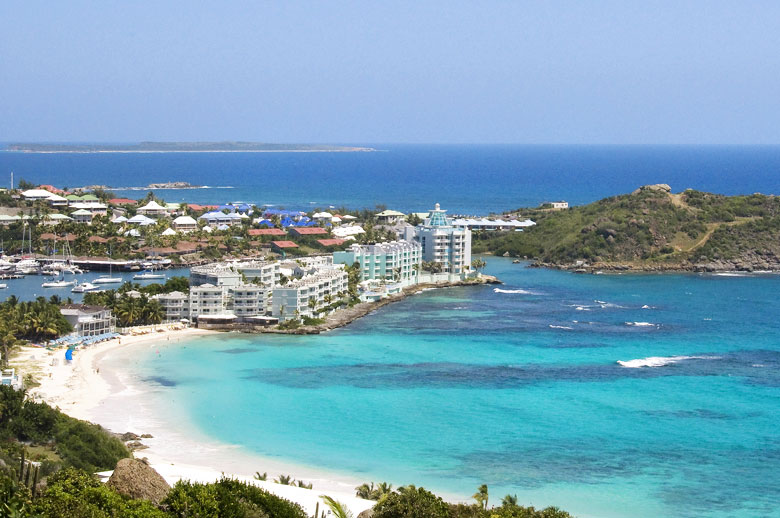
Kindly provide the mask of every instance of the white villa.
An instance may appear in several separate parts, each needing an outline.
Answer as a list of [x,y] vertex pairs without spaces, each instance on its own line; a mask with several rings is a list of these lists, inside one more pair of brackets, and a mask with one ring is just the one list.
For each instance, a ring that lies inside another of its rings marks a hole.
[[44,189],[31,189],[22,192],[21,194],[24,199],[28,201],[47,201],[52,206],[68,206],[68,199],[64,197]]
[[185,233],[197,230],[198,225],[196,220],[190,216],[185,215],[177,217],[173,220],[172,224],[172,228],[178,232]]
[[146,205],[137,209],[137,214],[144,215],[150,217],[158,217],[167,216],[170,209],[161,205],[154,200],[150,200]]
[[70,217],[77,223],[91,224],[92,220],[94,216],[93,213],[88,210],[84,209],[80,209],[71,213]]
[[377,220],[381,223],[388,224],[394,224],[403,221],[405,217],[405,214],[398,211],[386,209],[376,215]]

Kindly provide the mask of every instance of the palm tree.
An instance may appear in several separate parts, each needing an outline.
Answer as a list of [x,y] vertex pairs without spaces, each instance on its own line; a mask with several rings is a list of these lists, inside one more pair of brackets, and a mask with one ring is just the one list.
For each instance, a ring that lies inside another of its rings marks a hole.
[[327,495],[320,495],[320,496],[336,518],[353,518],[353,515],[344,504],[335,500],[331,497]]
[[518,502],[518,499],[516,493],[515,495],[511,495],[507,494],[502,500],[502,505],[505,506],[516,506]]
[[475,499],[480,506],[481,507],[486,510],[488,503],[488,486],[485,484],[483,484],[478,487],[478,492],[473,495],[472,498]]
[[141,303],[142,307],[142,318],[145,323],[150,324],[159,324],[164,320],[166,313],[159,301],[155,300],[146,300],[142,299]]
[[286,485],[290,485],[293,480],[291,476],[289,475],[279,475],[279,479],[274,479],[274,482],[279,484]]
[[261,475],[258,470],[255,475],[254,478],[254,479],[262,481],[266,481],[267,479],[267,472],[265,472]]
[[374,484],[372,481],[370,485],[366,483],[364,483],[356,488],[356,496],[360,498],[367,499],[372,499],[372,496],[375,490]]
[[304,481],[298,480],[297,482],[297,486],[301,488],[310,489],[314,488],[312,483],[305,483]]
[[120,323],[124,328],[134,324],[135,322],[139,320],[140,314],[140,309],[134,298],[127,296],[123,296],[117,304],[116,309],[116,315]]
[[392,492],[392,484],[388,484],[387,482],[382,482],[377,485],[377,489],[380,498],[383,496]]
[[472,259],[471,267],[478,272],[480,272],[486,265],[486,260],[485,262],[482,258]]

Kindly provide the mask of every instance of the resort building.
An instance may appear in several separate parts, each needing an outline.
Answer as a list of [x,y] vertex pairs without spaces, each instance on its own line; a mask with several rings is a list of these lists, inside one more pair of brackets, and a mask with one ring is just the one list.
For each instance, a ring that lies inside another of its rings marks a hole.
[[193,321],[197,320],[198,316],[202,315],[211,315],[222,314],[226,311],[227,291],[221,287],[210,284],[204,284],[197,286],[191,286],[189,296],[188,318]]
[[232,287],[247,283],[258,284],[270,288],[278,284],[280,277],[280,262],[258,261],[241,261],[239,262],[225,262],[193,267],[190,271],[190,285],[195,286],[205,284],[211,284],[217,286]]
[[18,374],[17,375],[15,369],[11,368],[0,371],[0,385],[11,386],[15,390],[21,390],[23,387],[23,383]]
[[185,233],[190,232],[197,230],[197,221],[190,216],[183,215],[185,216],[180,216],[174,219],[172,223],[172,228],[177,231],[181,233]]
[[244,219],[240,214],[233,212],[227,214],[220,211],[212,211],[201,215],[198,219],[204,222],[211,227],[217,228],[223,225],[228,227],[241,224]]
[[557,201],[555,202],[551,202],[551,204],[552,208],[558,210],[570,208],[568,202],[564,201]]
[[221,287],[236,286],[241,283],[241,274],[238,270],[227,265],[227,263],[217,263],[201,266],[196,266],[191,268],[190,273],[190,286],[210,285]]
[[168,208],[161,205],[154,200],[151,200],[145,205],[137,209],[137,214],[144,215],[150,217],[162,217],[167,216],[169,212]]
[[270,302],[271,290],[263,286],[247,284],[242,285],[230,288],[228,292],[227,309],[232,311],[237,317],[250,317],[264,315],[271,309]]
[[94,215],[107,215],[108,208],[105,204],[98,202],[93,202],[80,202],[70,203],[70,208],[80,210],[86,210],[90,212]]
[[72,218],[74,222],[78,223],[91,224],[93,217],[93,213],[87,210],[83,209],[79,209],[71,213],[70,217]]
[[395,224],[404,220],[405,214],[398,211],[388,209],[376,214],[376,217],[379,223],[384,224]]
[[52,206],[68,206],[68,199],[45,189],[31,189],[22,192],[21,195],[27,201],[45,201]]
[[333,262],[350,266],[356,263],[360,263],[361,281],[372,280],[385,280],[399,283],[403,286],[408,286],[417,283],[422,256],[422,248],[419,242],[402,240],[383,243],[363,245],[357,244],[352,245],[347,251],[333,253]]
[[446,216],[446,211],[441,209],[438,202],[422,224],[415,227],[407,226],[404,231],[406,241],[416,241],[420,243],[422,250],[422,260],[427,262],[440,263],[443,272],[448,273],[451,278],[463,277],[471,265],[471,231],[466,227],[458,227],[453,225],[451,220]]
[[319,315],[318,310],[336,300],[340,294],[346,293],[348,289],[348,275],[342,268],[333,268],[290,282],[283,286],[278,286],[273,289],[272,300],[272,315],[281,321],[288,320],[305,316],[310,317],[315,317]]
[[99,335],[106,333],[114,332],[115,328],[115,319],[110,310],[102,306],[93,306],[81,304],[66,304],[61,307],[60,311],[65,318],[73,327],[76,334],[84,337]]
[[452,225],[458,227],[465,227],[473,231],[477,230],[486,231],[521,231],[525,228],[536,225],[534,221],[527,219],[520,221],[516,219],[509,220],[480,218],[459,218],[452,220]]
[[194,321],[201,315],[231,314],[237,317],[247,317],[264,315],[271,310],[271,290],[280,282],[280,263],[264,261],[241,261],[237,262],[229,262],[193,267],[190,272],[190,291],[188,317]]
[[156,220],[153,219],[141,214],[138,214],[125,221],[129,224],[137,224],[141,226],[145,226],[152,225],[156,224]]
[[74,219],[64,214],[56,213],[54,214],[49,214],[44,216],[43,223],[44,225],[51,226],[57,225],[63,222],[72,221]]
[[152,296],[151,298],[158,301],[165,311],[166,315],[164,319],[168,322],[179,321],[188,318],[189,306],[188,295],[177,291],[167,293],[163,293]]
[[343,226],[337,227],[332,230],[333,237],[349,240],[355,240],[357,235],[364,234],[365,230],[361,226],[357,225],[347,225]]

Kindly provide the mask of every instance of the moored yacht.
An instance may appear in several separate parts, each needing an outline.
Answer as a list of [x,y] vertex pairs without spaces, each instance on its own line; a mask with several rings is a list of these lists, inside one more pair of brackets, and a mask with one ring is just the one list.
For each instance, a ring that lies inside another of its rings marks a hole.
[[100,288],[96,285],[89,282],[84,282],[74,287],[71,291],[74,293],[83,293],[96,291]]

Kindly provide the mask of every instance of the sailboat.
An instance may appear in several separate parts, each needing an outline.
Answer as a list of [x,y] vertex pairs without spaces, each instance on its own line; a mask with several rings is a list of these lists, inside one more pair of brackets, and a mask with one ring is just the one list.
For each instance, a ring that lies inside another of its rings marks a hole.
[[64,281],[64,273],[59,280],[45,282],[40,285],[44,288],[63,288],[76,285],[76,281]]
[[24,255],[24,247],[26,234],[27,224],[23,223],[23,230],[21,254],[21,259],[15,265],[16,272],[23,274],[37,274],[40,269],[40,263],[36,260],[32,254],[32,230],[30,227],[30,244],[29,257],[25,258]]
[[109,276],[102,276],[92,280],[92,283],[97,285],[104,284],[121,284],[124,280],[120,277],[112,277],[112,270],[113,264],[111,260],[111,251],[109,251]]

